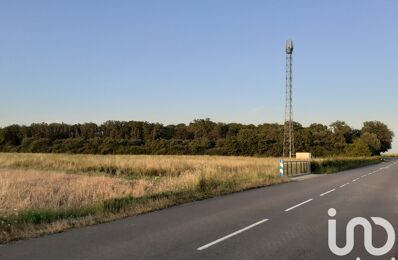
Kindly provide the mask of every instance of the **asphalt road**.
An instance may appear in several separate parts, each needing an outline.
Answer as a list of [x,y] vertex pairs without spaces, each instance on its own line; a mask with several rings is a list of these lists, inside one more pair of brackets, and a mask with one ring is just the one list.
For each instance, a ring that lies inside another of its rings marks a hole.
[[[364,231],[360,227],[356,229],[354,249],[347,256],[337,257],[328,248],[328,219],[337,219],[337,243],[340,247],[345,245],[346,225],[353,217],[364,217],[370,221],[370,217],[382,217],[390,222],[398,235],[398,160],[391,160],[389,162],[330,175],[326,175],[274,186],[252,190],[197,202],[190,203],[156,212],[99,225],[74,230],[30,240],[12,243],[0,246],[0,259],[358,259],[374,259],[364,248]],[[378,247],[383,246],[387,238],[386,232],[380,227],[373,224],[373,246]],[[388,254],[376,259],[391,259],[398,256],[398,236],[394,246]],[[328,215],[329,208],[335,208],[338,214],[333,218]]]

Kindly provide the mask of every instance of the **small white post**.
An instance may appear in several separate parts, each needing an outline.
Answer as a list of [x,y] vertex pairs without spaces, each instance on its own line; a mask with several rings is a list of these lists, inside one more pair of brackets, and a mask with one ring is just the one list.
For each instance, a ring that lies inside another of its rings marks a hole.
[[280,163],[280,168],[279,166],[280,172],[280,177],[283,177],[284,172],[283,165],[283,161],[281,158]]

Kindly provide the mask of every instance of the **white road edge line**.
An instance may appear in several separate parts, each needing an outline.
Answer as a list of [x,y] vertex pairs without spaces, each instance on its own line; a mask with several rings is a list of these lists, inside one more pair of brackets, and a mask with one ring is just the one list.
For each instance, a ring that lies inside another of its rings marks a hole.
[[319,195],[320,196],[322,197],[323,196],[336,190],[337,189],[334,189],[330,190]]
[[355,178],[357,179],[352,180],[352,182],[356,182],[359,178]]
[[234,232],[230,234],[220,238],[216,240],[198,248],[196,249],[200,251],[208,248],[212,246],[225,240],[245,231],[263,223],[269,220],[270,219],[263,219],[253,224],[241,229]]
[[350,184],[351,183],[346,183],[340,186],[338,187],[342,188]]
[[313,200],[312,198],[310,199],[309,199],[296,205],[289,208],[284,211],[287,212],[302,205],[307,203]]

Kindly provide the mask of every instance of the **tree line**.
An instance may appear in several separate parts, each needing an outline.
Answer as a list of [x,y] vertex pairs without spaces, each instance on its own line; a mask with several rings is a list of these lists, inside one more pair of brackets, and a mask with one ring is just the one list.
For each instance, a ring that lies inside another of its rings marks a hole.
[[[29,126],[21,125],[11,125],[0,129],[0,152],[78,153],[93,154],[182,154],[207,155],[281,156],[283,151],[283,137],[284,125],[278,124],[263,124],[257,125],[233,123],[217,123],[207,119],[199,119],[187,124],[167,125],[137,121],[108,121],[100,125],[93,123],[76,124],[52,123],[34,123]],[[317,157],[342,155],[353,156],[363,156],[378,155],[391,149],[392,140],[395,134],[384,123],[377,121],[364,122],[362,129],[355,129],[340,120],[328,125],[314,123],[306,127],[294,122],[294,137],[296,151],[305,151],[310,152]]]

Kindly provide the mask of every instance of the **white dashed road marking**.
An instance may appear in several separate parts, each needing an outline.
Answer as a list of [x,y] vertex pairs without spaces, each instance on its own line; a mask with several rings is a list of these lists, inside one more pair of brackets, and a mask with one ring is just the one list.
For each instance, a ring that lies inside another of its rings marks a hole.
[[307,203],[313,200],[312,198],[310,199],[309,199],[296,205],[289,208],[284,211],[287,212],[298,207]]
[[339,187],[342,188],[350,184],[351,183],[346,183],[342,185]]
[[320,194],[321,197],[336,190],[337,189],[333,189],[331,190],[330,190],[324,193]]
[[263,219],[253,224],[241,229],[234,232],[230,234],[220,238],[212,242],[198,248],[196,249],[200,251],[201,250],[206,249],[214,245],[223,241],[236,235],[254,227],[263,223],[269,220],[270,219]]

